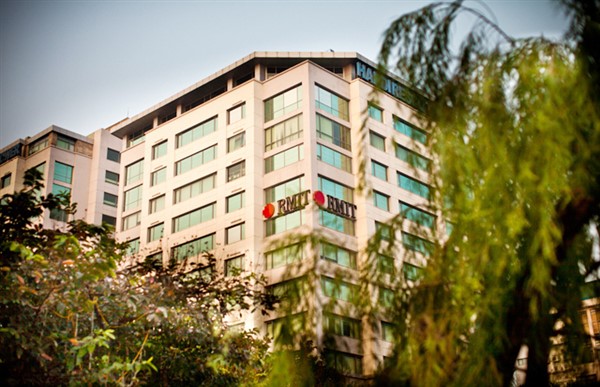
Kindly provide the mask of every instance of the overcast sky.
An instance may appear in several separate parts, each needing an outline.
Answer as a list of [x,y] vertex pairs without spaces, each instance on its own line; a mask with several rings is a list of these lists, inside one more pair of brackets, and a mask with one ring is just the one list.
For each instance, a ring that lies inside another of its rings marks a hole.
[[[0,3],[0,148],[17,139],[32,135],[54,124],[85,135],[140,112],[254,51],[356,51],[373,60],[377,57],[383,31],[397,16],[425,5],[430,1],[353,1],[319,0],[175,1],[97,1],[5,0]],[[487,12],[509,33],[518,37],[543,34],[550,37],[560,38],[567,26],[566,18],[556,6],[555,1],[541,0],[498,0],[484,2],[466,1],[470,5]]]

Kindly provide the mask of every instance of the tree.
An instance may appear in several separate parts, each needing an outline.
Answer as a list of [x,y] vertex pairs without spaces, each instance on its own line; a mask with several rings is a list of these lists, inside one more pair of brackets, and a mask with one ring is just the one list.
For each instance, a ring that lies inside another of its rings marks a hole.
[[[598,228],[600,212],[600,113],[599,53],[595,45],[599,41],[600,1],[563,0],[563,5],[572,22],[569,35],[558,43],[541,37],[514,40],[481,13],[460,1],[432,4],[395,20],[385,32],[379,59],[381,70],[392,70],[420,90],[429,100],[421,119],[430,133],[429,145],[438,159],[430,175],[434,189],[433,205],[452,224],[452,233],[442,237],[418,287],[404,287],[397,298],[399,302],[397,359],[389,378],[417,385],[509,385],[511,381],[518,352],[523,344],[529,347],[526,385],[549,385],[548,360],[552,337],[561,334],[567,341],[574,362],[581,353],[583,332],[578,314],[583,283],[598,270],[598,263],[592,258],[590,228]],[[464,14],[474,15],[476,22],[455,54],[450,47],[450,32],[453,24]]]
[[3,196],[0,206],[0,348],[0,378],[6,385],[25,385],[106,384],[133,385],[144,383],[157,385],[186,384],[225,385],[258,383],[268,368],[267,342],[257,336],[256,332],[233,332],[227,328],[224,318],[228,313],[245,311],[254,308],[269,308],[269,298],[258,292],[262,280],[254,276],[225,278],[209,269],[215,258],[207,255],[208,266],[193,266],[186,262],[162,267],[147,262],[130,267],[122,267],[122,253],[125,247],[116,243],[108,226],[94,226],[81,221],[71,221],[65,231],[41,229],[34,220],[48,209],[60,209],[72,212],[74,208],[64,206],[68,198],[50,194],[46,196],[39,195],[43,187],[36,172],[32,170],[25,174],[25,188],[18,193]]

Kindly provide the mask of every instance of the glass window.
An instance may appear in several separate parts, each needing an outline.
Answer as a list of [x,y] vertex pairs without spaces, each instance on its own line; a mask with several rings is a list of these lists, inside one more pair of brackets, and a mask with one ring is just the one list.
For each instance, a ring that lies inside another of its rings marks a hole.
[[430,190],[428,186],[409,176],[401,173],[397,173],[398,183],[399,187],[415,194],[424,198],[429,199],[430,194]]
[[215,203],[210,204],[174,218],[173,221],[173,232],[181,231],[201,223],[214,219],[214,215]]
[[349,157],[341,153],[320,144],[317,144],[317,159],[335,167],[344,171],[351,173],[352,169],[352,159]]
[[280,318],[266,322],[267,334],[274,344],[276,349],[278,349],[285,345],[289,345],[298,341],[301,334],[306,331],[305,328],[306,324],[305,320],[306,318],[305,313],[299,313],[297,314]]
[[245,237],[245,223],[242,223],[226,228],[226,244],[231,244],[239,241],[244,239]]
[[56,160],[54,167],[54,180],[56,180],[69,184],[72,184],[73,167],[69,165],[61,163],[57,161]]
[[425,171],[429,170],[430,160],[409,149],[398,144],[396,144],[395,151],[396,157],[400,159],[415,167]]
[[225,272],[225,277],[228,277],[238,275],[243,271],[244,265],[244,256],[242,255],[229,259],[225,260],[224,270]]
[[326,194],[351,203],[353,202],[353,189],[334,181],[322,176],[318,176],[318,184],[319,190]]
[[382,109],[376,106],[369,104],[368,108],[368,112],[369,116],[370,117],[377,121],[382,122],[383,122],[383,114]]
[[159,239],[163,237],[164,225],[164,223],[159,223],[159,224],[152,226],[148,228],[148,242],[151,242]]
[[284,151],[278,153],[265,159],[265,173],[267,173],[280,169],[304,159],[304,148],[302,143],[300,145],[290,148]]
[[165,206],[165,195],[161,195],[161,196],[154,198],[149,201],[149,212],[150,214],[163,210]]
[[114,172],[108,171],[106,171],[105,174],[105,182],[113,184],[118,185],[119,181],[119,174]]
[[265,122],[266,122],[284,115],[300,108],[302,100],[302,89],[300,85],[266,100],[265,101]]
[[419,279],[422,275],[422,273],[423,269],[414,265],[404,262],[402,267],[403,275],[405,279],[406,280],[415,281]]
[[245,146],[245,132],[241,132],[241,133],[235,135],[227,139],[227,152],[232,152]]
[[10,186],[12,178],[12,174],[10,173],[9,173],[5,175],[0,179],[0,189],[5,188]]
[[176,162],[175,165],[175,176],[182,174],[207,163],[215,159],[217,155],[217,144],[200,151]]
[[101,222],[104,223],[105,223],[111,226],[116,227],[117,220],[116,217],[111,216],[103,214]]
[[295,116],[273,126],[265,129],[265,151],[269,151],[294,140],[301,138],[303,131],[303,125],[302,114]]
[[378,298],[379,304],[385,308],[389,308],[393,306],[394,305],[395,297],[394,291],[388,288],[380,287],[379,286]]
[[217,116],[216,116],[195,126],[184,131],[176,136],[176,148],[179,148],[190,143],[199,139],[217,130]]
[[29,155],[36,153],[49,146],[49,140],[48,136],[47,136],[43,138],[39,140],[38,140],[32,144],[29,145],[28,154]]
[[400,202],[400,210],[404,217],[409,220],[420,225],[430,228],[433,228],[435,224],[435,216],[431,215],[431,214],[401,201]]
[[353,252],[332,244],[326,243],[322,243],[320,246],[320,253],[321,259],[325,259],[336,263],[342,266],[348,267],[356,270],[356,254]]
[[158,252],[147,256],[146,257],[144,261],[144,266],[153,269],[158,269],[162,268],[163,264],[163,255],[162,250]]
[[406,249],[420,253],[426,256],[430,256],[433,251],[434,247],[433,243],[429,241],[414,235],[402,231],[402,241],[403,245]]
[[386,224],[375,221],[375,230],[377,235],[383,240],[390,240],[392,235],[392,230],[390,226]]
[[358,288],[356,285],[348,283],[344,281],[339,280],[323,276],[321,279],[321,283],[324,296],[348,302],[353,302],[356,298]]
[[232,124],[239,121],[244,118],[245,118],[246,112],[246,107],[245,103],[240,105],[239,105],[229,110],[228,111],[228,124]]
[[424,144],[427,142],[427,133],[411,124],[395,116],[394,117],[394,126],[395,130],[409,137],[414,140]]
[[354,222],[349,219],[332,213],[324,210],[319,208],[319,224],[323,226],[349,235],[354,235],[355,232],[354,227]]
[[122,231],[128,230],[137,226],[140,225],[141,221],[141,211],[140,213],[139,211],[125,217],[123,217],[122,222]]
[[301,176],[284,182],[272,187],[265,189],[265,202],[270,203],[280,199],[300,193],[304,188],[305,184],[304,180],[304,176]]
[[395,273],[395,269],[394,258],[380,254],[377,254],[377,268],[380,273],[393,275]]
[[362,358],[361,356],[344,353],[330,350],[327,350],[324,355],[326,363],[331,367],[344,374],[362,374]]
[[75,147],[75,140],[65,137],[59,135],[58,137],[57,135],[56,147],[69,151],[74,151]]
[[245,192],[241,192],[234,195],[230,196],[226,198],[226,212],[229,213],[240,209],[244,207],[245,203]]
[[227,180],[228,182],[239,178],[244,176],[245,174],[245,160],[228,167],[227,168]]
[[348,101],[317,85],[315,85],[316,102],[316,108],[325,111],[342,119],[348,121],[349,117],[348,108]]
[[390,342],[394,342],[394,326],[393,324],[382,321],[381,322],[381,339],[384,341]]
[[125,180],[126,180],[125,184],[127,185],[135,183],[142,180],[143,176],[143,159],[141,159],[125,167],[125,176],[126,174]]
[[386,211],[389,211],[389,196],[386,195],[376,191],[373,191],[373,197],[375,206]]
[[266,265],[267,270],[276,268],[295,262],[299,261],[303,259],[304,246],[301,244],[295,244],[290,246],[289,246],[265,253]]
[[375,148],[385,152],[385,138],[382,136],[372,131],[369,132],[370,138],[370,144]]
[[384,165],[373,160],[371,161],[372,169],[372,175],[376,177],[385,181],[387,181],[387,166]]
[[213,249],[214,241],[214,234],[210,234],[182,244],[177,246],[173,247],[172,251],[173,259],[179,261],[200,255],[202,253]]
[[128,148],[136,145],[141,143],[145,141],[145,134],[148,130],[152,129],[152,123],[144,128],[136,131],[132,133],[127,136],[127,146]]
[[296,228],[303,224],[303,211],[299,210],[285,215],[274,218],[268,219],[266,222],[266,235],[269,236],[289,230]]
[[130,256],[139,253],[140,245],[140,240],[141,239],[137,238],[126,243],[125,256]]
[[316,117],[317,134],[319,138],[341,147],[347,150],[351,150],[351,133],[350,129],[321,115],[317,114]]
[[[68,214],[64,209],[55,208],[50,211],[50,218],[58,221],[67,222],[68,220]],[[52,184],[52,194],[55,195],[65,194],[66,195],[70,195],[72,189],[56,184]]]
[[164,141],[152,147],[152,160],[154,160],[166,155],[168,142]]
[[174,190],[174,203],[176,204],[197,196],[201,194],[209,191],[215,188],[216,173],[212,174],[178,188]]
[[165,167],[151,173],[151,186],[154,186],[159,184],[165,181],[166,179],[166,171],[167,171],[166,167]]
[[115,207],[117,207],[118,196],[105,192],[104,193],[103,203],[110,206]]
[[118,163],[120,162],[120,152],[116,150],[109,148],[107,150],[107,159]]
[[140,185],[136,187],[124,192],[124,211],[132,209],[137,208],[141,205],[142,197],[142,186]]
[[361,333],[361,324],[360,320],[353,319],[346,317],[341,316],[328,313],[324,313],[323,319],[324,329],[328,334],[332,334],[342,336],[344,336],[356,339],[360,339]]

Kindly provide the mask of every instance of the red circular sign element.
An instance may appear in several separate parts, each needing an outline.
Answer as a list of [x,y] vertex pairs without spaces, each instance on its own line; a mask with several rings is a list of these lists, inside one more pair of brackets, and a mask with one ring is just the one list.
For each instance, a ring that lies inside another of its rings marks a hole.
[[264,217],[268,219],[268,218],[272,217],[275,212],[275,208],[273,204],[269,203],[264,206],[262,213]]
[[324,206],[325,204],[325,195],[320,191],[315,191],[313,194],[313,200],[320,206]]

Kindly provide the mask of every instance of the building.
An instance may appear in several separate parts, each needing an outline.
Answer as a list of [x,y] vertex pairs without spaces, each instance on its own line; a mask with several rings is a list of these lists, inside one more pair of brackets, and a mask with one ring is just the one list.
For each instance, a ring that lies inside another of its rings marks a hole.
[[[282,311],[266,316],[249,312],[231,317],[231,325],[249,329],[257,328],[278,340],[289,324],[314,326],[314,341],[332,365],[353,376],[372,375],[391,353],[392,323],[385,313],[375,312],[366,317],[353,306],[352,298],[359,291],[374,305],[383,304],[392,291],[389,287],[402,272],[407,280],[413,280],[425,263],[430,245],[426,237],[445,232],[445,222],[428,210],[428,172],[432,158],[425,146],[427,133],[419,128],[418,112],[424,101],[417,93],[389,74],[378,74],[374,63],[356,53],[255,52],[141,113],[85,138],[53,127],[28,140],[23,140],[2,150],[19,154],[0,165],[0,176],[9,176],[6,191],[13,187],[21,171],[45,162],[47,186],[69,189],[89,222],[116,219],[116,237],[129,245],[128,254],[134,260],[148,259],[159,263],[202,261],[205,249],[215,255],[217,266],[209,268],[227,276],[247,272],[264,274],[272,292],[282,294],[297,286],[307,290],[285,320]],[[402,213],[401,226],[392,236],[386,222]],[[360,277],[368,269],[378,274],[368,286],[361,288]],[[64,165],[70,166],[73,177],[66,185],[59,171]],[[364,254],[365,247],[374,241],[382,246],[378,254]],[[74,140],[69,151],[57,143],[63,136]],[[46,138],[45,151],[31,152]],[[75,191],[90,185],[88,197]],[[398,254],[386,248],[395,240]],[[373,94],[378,84],[382,92]]]

